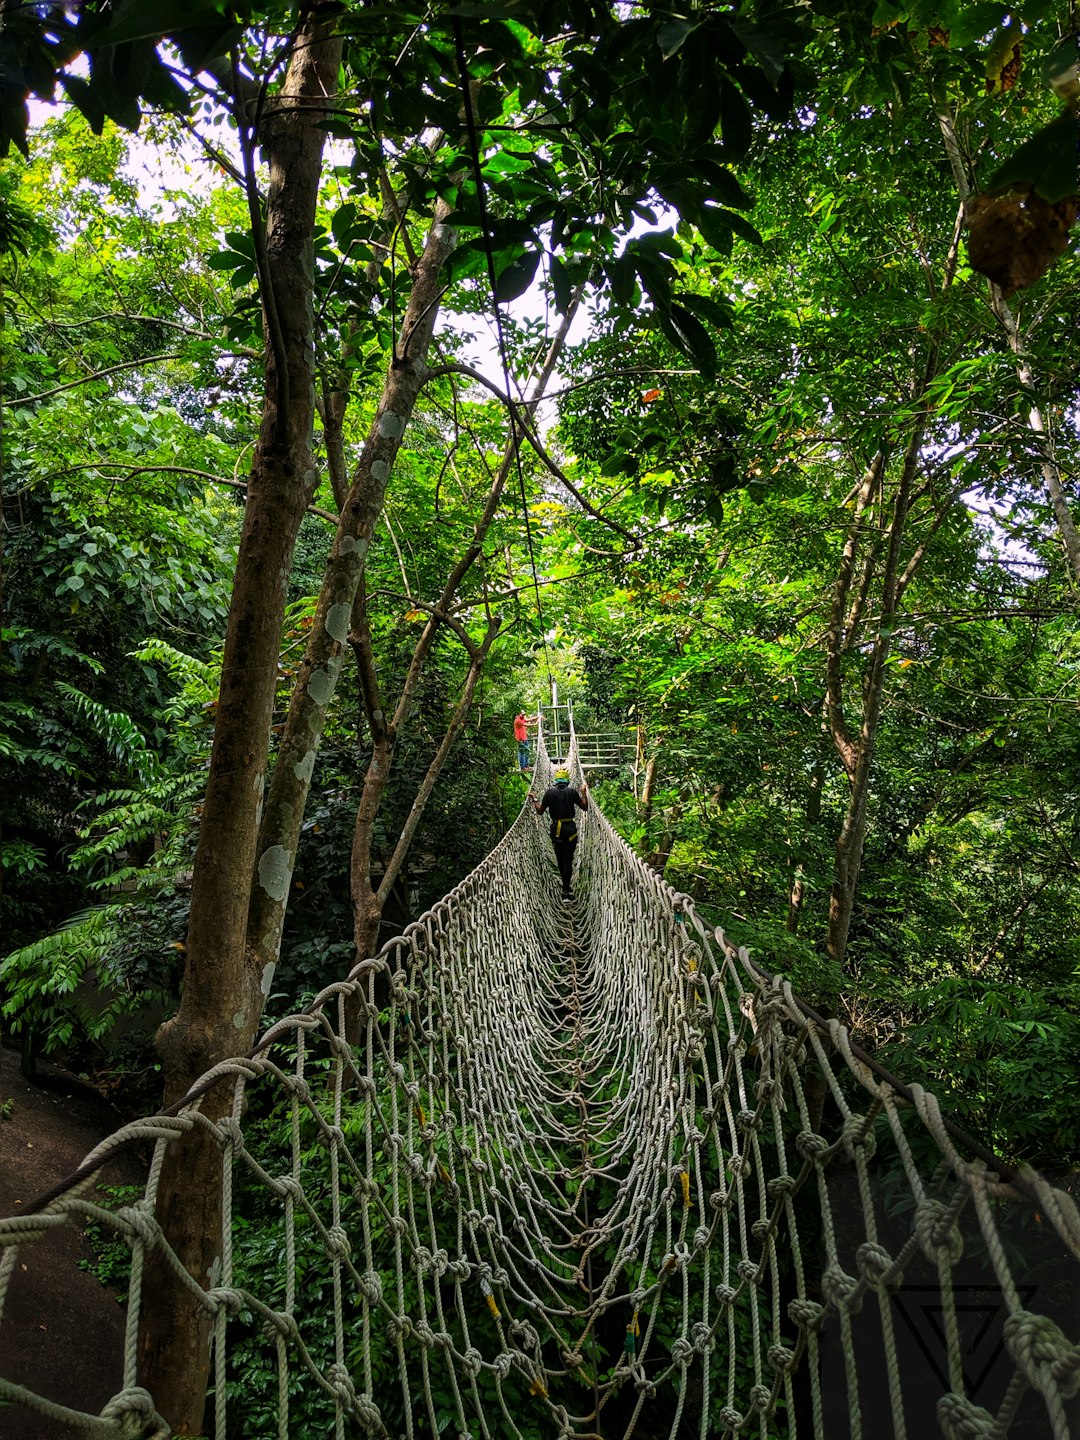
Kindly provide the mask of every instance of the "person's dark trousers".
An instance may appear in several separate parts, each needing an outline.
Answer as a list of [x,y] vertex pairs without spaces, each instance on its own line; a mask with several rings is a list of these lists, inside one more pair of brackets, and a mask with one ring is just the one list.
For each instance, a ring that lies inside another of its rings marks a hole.
[[576,838],[570,841],[552,841],[553,846],[562,882],[563,894],[570,894],[574,854],[577,842]]

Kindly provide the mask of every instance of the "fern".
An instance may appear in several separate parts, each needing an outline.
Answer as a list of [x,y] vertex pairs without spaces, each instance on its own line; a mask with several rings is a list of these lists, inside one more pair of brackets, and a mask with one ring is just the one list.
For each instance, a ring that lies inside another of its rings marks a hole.
[[179,650],[160,639],[150,638],[145,641],[142,647],[131,654],[133,658],[145,664],[158,664],[163,666],[171,677],[182,685],[181,696],[191,705],[201,705],[216,698],[219,686],[220,665],[202,661]]
[[63,998],[72,994],[91,967],[104,962],[116,941],[122,905],[110,904],[81,912],[69,918],[61,929],[11,953],[0,962],[0,979],[7,996],[0,1008],[0,1015],[10,1021],[13,1033],[20,1033],[33,1021],[34,1028],[46,1027],[51,1049],[70,1037],[69,1013],[72,1007]]
[[141,1013],[149,1001],[162,998],[161,989],[131,983],[116,962],[126,904],[110,903],[74,914],[60,930],[15,951],[0,961],[0,985],[7,994],[0,1011],[14,1035],[28,1031],[40,1039],[45,1053],[54,1053],[73,1044],[96,1044],[106,1039],[121,1017]]
[[98,702],[92,700],[74,686],[61,682],[58,687],[72,702],[77,713],[85,719],[105,743],[110,754],[129,769],[141,782],[146,783],[154,776],[158,768],[156,757],[150,750],[142,733],[130,718],[122,712],[112,711]]

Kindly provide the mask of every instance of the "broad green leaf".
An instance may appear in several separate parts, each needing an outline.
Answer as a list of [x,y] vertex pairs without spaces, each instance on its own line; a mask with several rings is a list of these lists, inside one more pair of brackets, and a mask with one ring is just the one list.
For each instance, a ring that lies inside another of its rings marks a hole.
[[1047,125],[1018,148],[992,177],[987,187],[989,192],[1002,191],[1018,184],[1030,184],[1038,195],[1050,203],[1055,203],[1080,193],[1077,159],[1077,146],[1080,139],[1080,120],[1070,115],[1065,115]]
[[501,303],[515,299],[524,293],[532,283],[538,266],[540,256],[538,251],[529,251],[512,260],[497,276],[495,296],[496,300]]

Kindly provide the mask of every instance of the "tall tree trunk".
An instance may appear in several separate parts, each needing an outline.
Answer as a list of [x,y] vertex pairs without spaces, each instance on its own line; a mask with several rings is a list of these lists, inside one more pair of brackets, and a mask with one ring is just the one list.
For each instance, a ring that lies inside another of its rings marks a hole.
[[[313,230],[328,106],[337,92],[341,42],[315,9],[301,13],[282,90],[267,103],[259,139],[269,173],[265,233],[257,234],[266,336],[265,398],[249,486],[227,629],[215,734],[196,856],[182,1000],[178,1014],[158,1031],[167,1101],[175,1101],[213,1063],[250,1048],[261,1013],[260,977],[247,964],[244,940],[266,766],[287,582],[296,535],[316,482],[311,447],[314,400]],[[200,1433],[209,1359],[209,1328],[202,1311],[161,1262],[150,1265],[144,1292],[140,1343],[143,1381],[178,1435]],[[201,1286],[212,1284],[220,1249],[221,1153],[200,1129],[168,1149],[158,1195],[157,1217],[174,1252]],[[203,1100],[203,1114],[220,1115],[225,1098],[213,1092]]]
[[[356,950],[358,959],[375,952],[383,910],[436,780],[468,712],[459,706],[445,738],[416,794],[409,817],[378,886],[373,884],[372,872],[374,827],[390,777],[397,741],[409,717],[426,662],[442,627],[452,626],[471,657],[464,695],[470,699],[499,626],[495,624],[479,647],[473,644],[465,627],[451,617],[451,605],[468,572],[481,557],[487,534],[500,506],[507,482],[516,467],[523,426],[515,409],[510,415],[510,434],[469,547],[452,568],[415,647],[392,717],[388,719],[378,680],[365,606],[353,617],[361,622],[349,639],[356,654],[373,747],[357,812],[350,868]],[[546,353],[542,367],[533,379],[523,411],[530,416],[545,394],[581,300],[584,286],[578,288]]]
[[378,886],[374,886],[371,870],[373,828],[384,793],[392,762],[392,748],[382,738],[365,777],[365,787],[357,812],[350,866],[350,881],[354,913],[354,940],[358,957],[376,953],[383,913],[392,889],[404,866],[416,831],[434,787],[467,719],[473,696],[491,645],[499,632],[500,620],[490,616],[486,634],[480,645],[469,645],[470,662],[464,686],[443,737],[416,792],[407,818],[384,869]]
[[[644,857],[650,853],[649,834],[658,761],[658,757],[655,753],[649,759],[645,767],[643,787],[639,804],[639,818],[643,827],[641,837],[638,843],[638,852]],[[641,732],[639,726],[639,737]]]
[[259,977],[262,997],[268,994],[279,953],[288,895],[311,778],[329,707],[335,690],[364,564],[382,509],[387,483],[427,373],[427,359],[444,278],[443,266],[456,245],[456,233],[444,223],[448,208],[439,201],[424,250],[418,262],[400,336],[371,428],[341,511],[336,537],[325,571],[314,620],[292,695],[258,838],[257,873],[247,917],[248,970]]
[[[863,692],[861,722],[857,736],[850,733],[844,714],[842,669],[844,654],[856,635],[855,625],[847,617],[860,615],[865,597],[863,588],[848,608],[863,509],[872,491],[869,480],[876,467],[878,480],[884,481],[884,452],[880,453],[862,484],[834,592],[828,638],[827,675],[827,714],[833,739],[849,780],[849,797],[843,823],[835,845],[834,881],[831,889],[826,949],[831,959],[846,969],[849,937],[857,885],[863,857],[872,769],[884,695],[887,662],[891,651],[893,622],[905,585],[911,576],[900,564],[914,482],[926,429],[927,411],[923,408],[912,426],[895,492],[882,579],[881,609]],[[937,345],[931,351],[912,399],[919,401],[937,370]]]
[[[785,926],[787,932],[793,935],[797,934],[806,892],[806,874],[804,857],[800,854],[795,861]],[[811,832],[820,822],[822,803],[824,768],[819,754],[815,759],[810,781],[805,810],[805,832],[804,847]]]

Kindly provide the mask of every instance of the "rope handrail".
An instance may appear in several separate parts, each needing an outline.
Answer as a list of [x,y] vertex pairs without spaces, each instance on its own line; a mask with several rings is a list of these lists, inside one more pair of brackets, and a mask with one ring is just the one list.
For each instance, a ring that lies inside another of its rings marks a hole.
[[[250,1053],[215,1067],[178,1106],[120,1129],[49,1195],[0,1224],[0,1345],[22,1245],[47,1245],[63,1225],[95,1223],[131,1247],[128,1338],[138,1333],[142,1260],[149,1247],[170,1254],[153,1214],[164,1148],[195,1125],[212,1131],[222,1154],[224,1251],[220,1276],[197,1296],[214,1329],[213,1430],[219,1440],[242,1433],[407,1436],[657,1436],[907,1434],[934,1423],[952,1440],[989,1440],[1036,1421],[1063,1440],[1075,1420],[1080,1364],[1068,1287],[1078,1282],[1080,1218],[1070,1196],[1030,1170],[1005,1168],[952,1123],[921,1085],[903,1085],[703,918],[625,845],[593,801],[581,818],[573,903],[563,903],[544,823],[527,804],[484,862],[424,915],[299,1013],[273,1023]],[[0,1397],[108,1439],[170,1430],[143,1389],[129,1342],[106,1411],[93,1416],[65,1397],[35,1395],[0,1373]],[[145,1193],[134,1205],[103,1200],[93,1182],[119,1145],[150,1142],[155,1153]],[[985,1327],[994,1362],[972,1370],[968,1296],[978,1293],[998,1305]],[[216,1085],[232,1092],[220,1122],[202,1115],[199,1100]],[[532,787],[540,794],[552,773],[541,726]],[[571,713],[565,762],[582,778]],[[249,1355],[257,1332],[271,1364],[253,1372]],[[349,1044],[346,1015],[360,1013],[359,1044]],[[241,1395],[229,1378],[234,1354],[246,1377]]]

